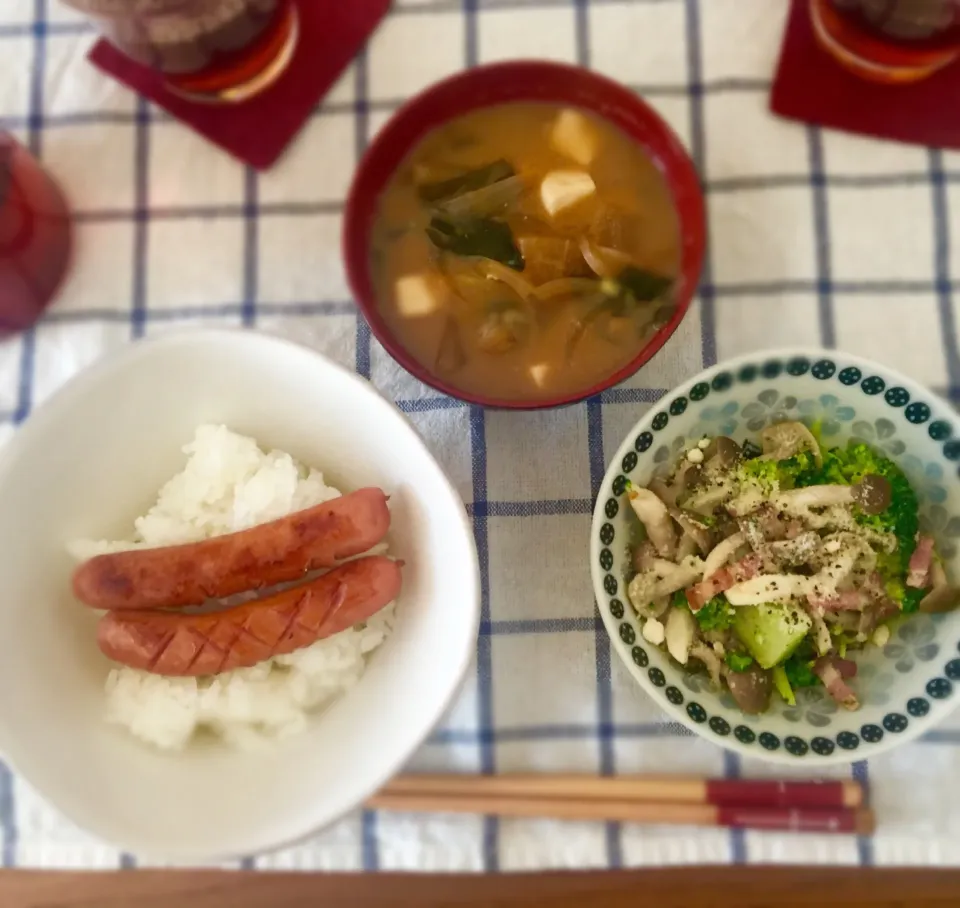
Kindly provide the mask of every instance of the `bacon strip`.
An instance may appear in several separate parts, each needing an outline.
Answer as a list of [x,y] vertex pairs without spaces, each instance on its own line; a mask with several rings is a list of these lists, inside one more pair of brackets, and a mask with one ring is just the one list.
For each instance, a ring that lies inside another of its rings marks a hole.
[[906,585],[917,589],[923,589],[930,585],[930,574],[933,555],[933,539],[929,536],[921,535],[918,540],[917,545],[910,559],[908,567],[908,576],[906,580]]
[[722,568],[706,579],[688,588],[685,593],[689,605],[692,612],[697,612],[712,598],[736,584],[756,576],[762,565],[762,558],[754,552],[734,564]]
[[820,657],[814,664],[813,671],[820,678],[830,695],[838,704],[851,711],[859,708],[859,703],[856,695],[845,682],[845,677],[853,677],[856,673],[856,665],[852,661],[836,657]]

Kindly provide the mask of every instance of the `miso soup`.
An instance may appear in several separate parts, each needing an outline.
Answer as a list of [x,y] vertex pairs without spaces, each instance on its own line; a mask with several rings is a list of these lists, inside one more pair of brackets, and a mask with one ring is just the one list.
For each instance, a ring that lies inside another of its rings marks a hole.
[[372,245],[372,270],[380,311],[395,337],[427,370],[458,390],[506,400],[532,401],[585,391],[631,361],[672,314],[674,290],[680,263],[679,223],[664,176],[645,151],[608,121],[579,110],[534,103],[515,103],[480,109],[452,120],[425,137],[403,162],[380,198]]

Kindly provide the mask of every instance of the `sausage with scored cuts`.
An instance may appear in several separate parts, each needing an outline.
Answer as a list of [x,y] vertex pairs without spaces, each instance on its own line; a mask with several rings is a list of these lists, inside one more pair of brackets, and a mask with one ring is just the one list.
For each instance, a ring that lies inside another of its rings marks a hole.
[[382,556],[370,556],[346,563],[312,581],[252,602],[220,611],[194,615],[148,610],[110,611],[98,624],[98,646],[107,657],[124,665],[165,676],[201,676],[251,666],[275,656],[285,654],[364,622],[398,596],[401,588],[401,563]]
[[177,608],[296,580],[314,569],[333,567],[343,559],[364,553],[385,538],[391,524],[386,494],[379,488],[365,488],[258,526],[193,543],[156,548],[138,549],[96,556],[80,565],[73,574],[73,592],[81,602],[99,609]]

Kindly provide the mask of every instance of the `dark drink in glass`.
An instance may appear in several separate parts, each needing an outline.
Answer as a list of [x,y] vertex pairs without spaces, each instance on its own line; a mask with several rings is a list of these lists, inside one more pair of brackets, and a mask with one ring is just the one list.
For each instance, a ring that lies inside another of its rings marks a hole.
[[169,87],[176,92],[197,100],[212,102],[233,102],[245,100],[266,88],[280,76],[292,57],[298,37],[298,19],[294,0],[63,0],[69,5],[91,17],[109,41],[133,60],[160,71]]
[[69,263],[72,236],[67,204],[59,187],[23,146],[7,134],[0,132],[0,338],[31,327],[40,317],[58,289]]
[[810,0],[811,19],[820,44],[848,69],[863,78],[891,84],[913,82],[927,77],[960,57],[960,0]]

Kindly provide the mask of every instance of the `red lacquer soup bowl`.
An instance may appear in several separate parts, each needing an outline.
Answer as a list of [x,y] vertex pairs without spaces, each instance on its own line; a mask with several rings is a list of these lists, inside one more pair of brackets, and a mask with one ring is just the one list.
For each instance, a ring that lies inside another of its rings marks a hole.
[[[695,168],[675,134],[657,113],[628,88],[582,68],[547,62],[517,61],[474,68],[437,83],[404,105],[379,132],[359,166],[347,201],[343,241],[346,270],[354,296],[374,335],[399,364],[420,380],[445,394],[474,404],[507,409],[539,409],[570,404],[596,394],[628,378],[656,354],[675,331],[688,310],[700,276],[705,242],[705,220],[702,190]],[[378,307],[370,265],[371,240],[380,196],[403,160],[430,131],[471,110],[511,102],[540,102],[580,108],[605,118],[641,146],[662,170],[678,214],[681,236],[681,266],[674,297],[675,309],[669,322],[653,335],[637,356],[596,384],[552,398],[531,400],[506,400],[463,391],[413,358],[388,326]]]

